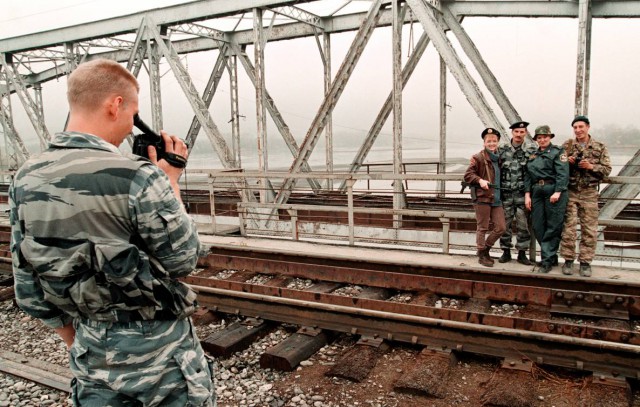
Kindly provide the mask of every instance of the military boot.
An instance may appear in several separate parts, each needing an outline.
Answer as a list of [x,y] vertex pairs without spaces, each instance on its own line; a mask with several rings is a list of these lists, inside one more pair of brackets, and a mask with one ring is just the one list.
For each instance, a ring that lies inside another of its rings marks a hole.
[[532,264],[528,257],[527,258],[526,251],[524,250],[519,250],[518,253],[517,262],[524,265],[530,265]]
[[565,260],[565,262],[563,266],[562,267],[562,273],[566,275],[571,275],[573,272],[573,260]]
[[505,263],[511,261],[512,259],[510,251],[510,249],[503,249],[503,253],[501,257],[498,259],[499,263]]
[[581,262],[580,264],[579,273],[581,276],[586,277],[590,277],[592,273],[591,271],[591,267],[589,263]]
[[489,254],[489,249],[478,250],[479,263],[484,266],[489,267],[493,267],[494,263]]

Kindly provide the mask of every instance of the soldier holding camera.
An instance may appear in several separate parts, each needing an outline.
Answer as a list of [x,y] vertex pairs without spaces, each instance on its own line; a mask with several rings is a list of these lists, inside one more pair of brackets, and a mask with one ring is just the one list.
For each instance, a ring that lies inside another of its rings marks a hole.
[[[81,64],[69,75],[67,95],[71,111],[67,129],[57,134],[42,154],[26,162],[16,173],[9,191],[10,217],[12,232],[11,246],[17,304],[26,312],[57,332],[69,348],[70,367],[74,377],[71,384],[73,405],[121,405],[212,406],[215,402],[211,365],[205,356],[190,318],[195,309],[196,294],[178,279],[194,270],[200,245],[195,225],[182,206],[178,182],[183,170],[160,157],[153,144],[147,147],[148,159],[120,152],[118,147],[131,132],[138,109],[139,86],[135,77],[116,62],[103,58]],[[164,154],[187,157],[187,146],[178,137],[162,132]]]
[[590,121],[586,116],[576,116],[571,123],[575,137],[566,141],[563,146],[568,156],[568,160],[570,165],[569,196],[561,245],[560,253],[565,260],[562,270],[563,274],[570,275],[573,271],[573,265],[576,258],[577,223],[580,222],[581,234],[578,257],[580,275],[584,277],[591,276],[591,263],[594,258],[597,240],[597,231],[599,211],[598,202],[599,183],[610,174],[612,168],[608,151],[604,143],[593,139],[589,133]]

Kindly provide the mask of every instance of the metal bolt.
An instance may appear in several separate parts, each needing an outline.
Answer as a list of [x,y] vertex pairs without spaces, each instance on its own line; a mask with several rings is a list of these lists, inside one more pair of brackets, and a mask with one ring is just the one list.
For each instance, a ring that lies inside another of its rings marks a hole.
[[584,299],[584,295],[581,293],[580,293],[576,295],[576,297],[578,300],[582,300]]
[[627,343],[628,342],[630,338],[629,335],[625,334],[624,334],[622,335],[621,336],[621,341],[625,343]]
[[595,330],[593,333],[593,337],[597,339],[600,339],[602,336],[602,332],[598,330]]
[[575,334],[579,334],[581,332],[581,328],[576,326],[577,327],[573,327],[572,332]]
[[604,375],[600,375],[599,378],[600,381],[605,381],[605,377]]
[[602,297],[599,295],[595,295],[594,298],[595,301],[601,301]]
[[567,306],[571,307],[573,304],[572,300],[567,300],[566,303]]
[[514,366],[517,364],[513,361],[511,361],[510,360],[509,365],[513,367]]
[[564,296],[565,295],[561,292],[557,292],[556,295],[557,298],[563,298]]
[[607,309],[611,309],[611,305],[612,304],[608,303],[606,304],[605,305],[606,310]]
[[622,304],[624,301],[625,300],[621,297],[616,297],[615,301],[617,302],[615,303]]
[[548,330],[550,331],[554,331],[555,329],[555,325],[551,323],[552,324],[548,324]]

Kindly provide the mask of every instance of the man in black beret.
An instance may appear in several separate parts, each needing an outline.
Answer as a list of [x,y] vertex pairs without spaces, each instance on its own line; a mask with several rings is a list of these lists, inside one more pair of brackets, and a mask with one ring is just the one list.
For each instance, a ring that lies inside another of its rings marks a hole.
[[500,157],[502,196],[502,200],[504,211],[506,229],[499,242],[504,254],[499,259],[500,264],[511,261],[512,235],[512,225],[515,219],[516,231],[516,247],[518,251],[517,262],[526,265],[532,265],[526,253],[529,248],[531,239],[529,220],[529,212],[525,207],[524,170],[528,157],[535,153],[537,147],[526,140],[528,121],[518,121],[510,125],[511,133],[511,142],[500,145],[498,152]]

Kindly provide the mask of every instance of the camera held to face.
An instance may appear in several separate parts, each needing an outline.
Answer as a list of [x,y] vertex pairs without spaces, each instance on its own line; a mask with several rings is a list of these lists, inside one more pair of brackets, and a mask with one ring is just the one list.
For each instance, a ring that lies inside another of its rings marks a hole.
[[166,151],[164,139],[157,133],[150,128],[147,124],[143,122],[137,114],[134,117],[134,126],[143,132],[143,134],[135,135],[132,150],[133,154],[149,159],[147,146],[152,146],[156,149],[158,160],[164,159],[171,165],[178,168],[184,168],[187,163],[187,159],[177,154],[171,153]]

